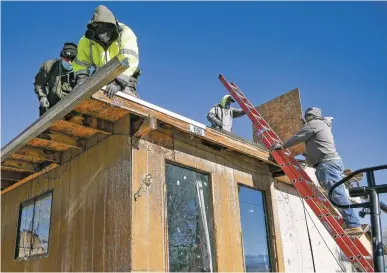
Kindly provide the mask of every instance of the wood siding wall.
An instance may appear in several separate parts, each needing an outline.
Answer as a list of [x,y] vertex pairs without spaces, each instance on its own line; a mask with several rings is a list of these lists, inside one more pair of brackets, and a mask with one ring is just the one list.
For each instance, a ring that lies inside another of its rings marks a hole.
[[[95,146],[56,169],[2,195],[1,236],[1,271],[10,271],[126,271],[130,269],[130,212],[130,199],[131,141],[129,135],[129,115],[115,124],[114,132],[123,134],[108,137],[96,145],[96,139],[88,143],[89,146]],[[20,203],[34,197],[53,188],[51,223],[49,238],[49,253],[45,258],[16,261],[14,259]]]
[[[215,238],[215,270],[220,271],[244,271],[244,264],[237,183],[264,190],[267,205],[271,256],[274,271],[284,271],[283,258],[275,196],[275,188],[266,166],[244,156],[238,157],[214,150],[178,134],[172,137],[156,131],[140,140],[128,137],[129,127],[129,116],[115,124],[114,132],[121,134],[111,136],[65,164],[54,170],[2,195],[1,249],[2,253],[2,271],[168,271],[168,246],[165,174],[165,162],[171,162],[196,169],[210,174],[211,184]],[[15,261],[14,256],[20,203],[44,192],[53,188],[53,199],[49,248],[49,254],[46,258]],[[148,187],[142,185],[145,174],[152,174],[152,184]],[[132,196],[141,189],[140,196],[135,200]]]
[[151,186],[145,188],[141,197],[136,200],[132,199],[133,223],[132,233],[133,237],[132,246],[132,271],[168,271],[168,245],[166,200],[165,173],[165,162],[176,163],[183,166],[190,167],[209,174],[211,182],[212,199],[215,234],[215,269],[221,272],[230,271],[239,272],[244,271],[244,260],[242,248],[242,239],[237,185],[242,184],[265,191],[265,198],[267,202],[270,244],[270,250],[274,271],[284,271],[281,241],[275,238],[280,238],[279,229],[273,227],[278,226],[278,217],[273,213],[277,211],[272,196],[275,189],[265,165],[253,166],[237,158],[229,157],[198,144],[192,139],[176,136],[172,138],[158,132],[154,132],[143,140],[136,143],[137,148],[133,150],[133,163],[136,167],[133,171],[133,192],[139,191],[142,179],[147,174],[151,174],[153,178]]

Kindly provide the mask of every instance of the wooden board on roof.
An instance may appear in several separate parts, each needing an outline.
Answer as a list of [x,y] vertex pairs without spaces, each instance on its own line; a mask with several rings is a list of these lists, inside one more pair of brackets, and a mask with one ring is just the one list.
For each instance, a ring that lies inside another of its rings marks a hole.
[[[302,114],[302,110],[300,96],[300,92],[298,88],[296,88],[276,98],[261,105],[256,108],[257,110],[274,131],[278,135],[282,141],[286,141],[289,138],[300,129],[303,125],[301,120]],[[304,153],[304,144],[300,144],[289,149],[295,154],[298,155]],[[259,142],[255,136],[255,131],[253,128],[254,134],[254,142]]]

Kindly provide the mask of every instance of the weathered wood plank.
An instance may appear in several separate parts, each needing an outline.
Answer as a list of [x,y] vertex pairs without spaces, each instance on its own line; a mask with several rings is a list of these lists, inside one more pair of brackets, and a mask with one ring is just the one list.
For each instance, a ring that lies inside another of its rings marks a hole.
[[114,122],[120,119],[129,113],[128,111],[115,106],[110,106],[110,105],[100,101],[94,99],[90,99],[83,102],[73,110],[77,112],[85,114],[102,119]]
[[29,142],[28,145],[35,147],[44,148],[42,149],[47,149],[59,152],[65,151],[71,148],[77,149],[79,150],[83,148],[73,145],[71,145],[56,141],[39,138],[35,138]]
[[[146,187],[145,190],[139,198],[135,201],[132,196],[132,264],[132,270],[145,271],[149,270],[149,261],[152,257],[149,256],[149,225],[148,227],[149,217],[148,191]],[[143,176],[147,173],[148,155],[146,150],[142,149],[138,150],[133,150],[132,163],[133,172],[132,189],[133,194],[139,191],[142,184]]]
[[83,257],[82,272],[93,272],[93,258],[93,254],[97,252],[97,249],[94,250],[94,237],[95,229],[97,225],[103,226],[103,220],[101,223],[98,214],[94,216],[94,208],[95,202],[103,202],[103,199],[97,199],[97,186],[100,186],[97,180],[99,178],[101,169],[99,165],[100,161],[100,156],[102,156],[98,154],[98,146],[95,146],[98,141],[97,137],[88,140],[87,146],[92,148],[86,152],[86,166],[84,166],[86,169],[87,177],[85,180],[86,187],[85,194],[86,195],[84,209],[84,218],[83,241]]
[[88,168],[95,173],[94,179],[95,191],[94,203],[93,208],[93,224],[94,228],[93,241],[93,247],[92,249],[93,253],[92,257],[93,257],[92,265],[93,265],[92,271],[96,272],[100,272],[104,271],[106,262],[105,257],[105,241],[110,239],[105,234],[106,219],[105,215],[106,205],[106,198],[108,183],[108,176],[106,160],[108,151],[107,138],[98,145],[92,148],[92,150],[95,149],[98,156],[91,164]]
[[[152,173],[152,184],[149,188],[149,197],[148,201],[149,211],[149,245],[153,247],[149,247],[149,270],[165,270],[164,253],[165,246],[164,243],[164,225],[163,210],[164,184],[161,182],[164,181],[165,173],[163,154],[157,150],[153,149],[148,152],[148,170],[151,175]],[[155,144],[149,144],[153,146]]]
[[230,221],[231,222],[230,216],[229,195],[229,187],[230,181],[229,177],[225,164],[224,159],[218,156],[217,157],[217,181],[220,193],[220,210],[222,222],[221,221],[222,229],[222,237],[223,253],[224,257],[223,262],[223,269],[220,271],[225,271],[227,272],[234,271],[233,258],[234,260],[232,248],[233,246],[232,241]]
[[63,222],[63,216],[61,210],[62,204],[62,200],[68,197],[64,196],[62,191],[63,175],[62,175],[64,170],[63,165],[57,168],[49,174],[49,175],[58,179],[53,180],[49,180],[49,189],[53,189],[52,204],[50,233],[49,236],[49,258],[44,271],[49,271],[51,272],[60,271],[60,267],[62,256],[62,250],[59,250],[60,236],[60,229]]
[[77,192],[76,203],[76,208],[74,214],[74,244],[73,265],[74,271],[78,272],[83,271],[83,259],[85,250],[84,245],[84,238],[85,216],[85,204],[87,196],[86,195],[87,190],[93,181],[89,180],[88,179],[87,167],[88,161],[93,159],[88,159],[88,152],[86,152],[81,154],[78,158],[78,173],[76,174],[76,178],[71,181],[73,185]]
[[50,161],[51,162],[59,162],[60,160],[60,155],[59,153],[55,153],[51,151],[35,147],[24,146],[13,154],[13,155],[10,156],[15,159],[20,159],[25,161],[34,162]]
[[115,223],[114,228],[114,236],[116,237],[115,246],[115,271],[125,272],[130,271],[130,262],[131,258],[130,251],[130,241],[131,219],[130,209],[131,201],[131,142],[129,134],[130,132],[130,118],[128,114],[114,124],[114,135],[111,140],[110,144],[114,145],[111,164],[114,174],[114,195],[115,205],[113,214]]
[[108,135],[112,133],[93,128],[81,125],[67,121],[63,120],[58,120],[53,123],[49,128],[51,130],[67,134],[68,135],[85,138],[87,138],[97,133],[107,134]]

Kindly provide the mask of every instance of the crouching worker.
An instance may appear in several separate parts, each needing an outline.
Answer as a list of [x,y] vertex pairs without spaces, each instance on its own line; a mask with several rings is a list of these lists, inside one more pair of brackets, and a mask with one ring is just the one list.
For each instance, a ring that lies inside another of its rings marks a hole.
[[[301,143],[305,143],[305,152],[308,165],[313,166],[316,170],[316,176],[321,186],[327,191],[344,177],[344,168],[342,160],[336,150],[332,133],[332,118],[324,118],[319,108],[314,107],[306,109],[304,117],[305,121],[304,125],[299,132],[289,139],[282,145],[278,143],[273,144],[272,149],[279,150],[291,147]],[[353,209],[340,209],[346,228],[347,235],[357,235],[363,233],[358,216],[355,213]],[[348,197],[343,184],[333,191],[334,201],[340,204],[350,204]]]
[[129,68],[127,69],[113,81],[108,84],[105,90],[105,94],[111,99],[118,90],[139,98],[136,89],[137,82],[141,72],[139,68],[139,55],[137,42],[137,38],[133,31],[127,26],[122,23],[118,22],[114,15],[106,6],[100,5],[95,9],[93,17],[87,25],[87,29],[84,36],[80,40],[78,44],[78,55],[74,62],[74,68],[76,79],[76,85],[80,84],[91,75],[90,69],[98,70],[99,69],[119,54],[125,55],[129,62]]
[[212,107],[208,113],[207,118],[210,122],[212,128],[222,129],[228,132],[232,132],[232,126],[233,118],[237,118],[242,116],[246,114],[242,109],[238,109],[230,107],[231,103],[235,102],[231,95],[225,95],[220,102]]
[[77,45],[73,43],[65,43],[61,51],[59,59],[51,60],[47,61],[41,65],[39,72],[35,75],[34,90],[38,97],[39,101],[39,113],[41,117],[48,109],[52,107],[63,98],[72,91],[75,85],[75,81],[72,63],[77,54]]

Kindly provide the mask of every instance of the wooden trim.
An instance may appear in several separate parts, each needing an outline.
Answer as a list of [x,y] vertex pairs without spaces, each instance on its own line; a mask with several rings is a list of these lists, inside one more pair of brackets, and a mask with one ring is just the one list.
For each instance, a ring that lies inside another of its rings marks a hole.
[[92,98],[126,109],[131,113],[144,117],[148,117],[149,115],[153,115],[158,120],[174,126],[179,130],[220,145],[234,151],[236,151],[269,163],[274,164],[276,163],[269,161],[269,152],[244,142],[233,139],[228,136],[210,128],[204,128],[204,136],[200,134],[197,134],[191,131],[190,125],[194,125],[196,124],[191,124],[177,117],[171,116],[163,112],[153,110],[131,99],[130,96],[124,98],[115,96],[114,99],[110,99],[104,95],[102,91],[97,91],[92,97]]
[[150,116],[146,118],[145,118],[140,127],[134,135],[134,137],[136,137],[140,138],[145,136],[151,132],[152,131],[157,129],[157,120],[154,116]]
[[285,266],[283,250],[283,246],[281,236],[281,230],[279,222],[279,218],[277,204],[275,182],[274,182],[270,184],[270,189],[268,190],[268,194],[270,194],[271,198],[271,207],[273,226],[272,225],[274,235],[272,239],[274,240],[275,244],[276,259],[275,270],[278,272],[285,272]]
[[129,64],[127,58],[122,61],[117,57],[115,57],[80,85],[74,88],[70,94],[64,99],[59,102],[36,121],[17,136],[2,149],[3,158],[8,158],[8,157],[41,133],[51,126],[52,123],[62,118],[94,93],[100,89],[119,75],[129,67]]
[[41,171],[34,173],[26,177],[18,182],[7,188],[2,191],[1,191],[0,195],[2,195],[17,187],[18,187],[35,178],[56,168],[60,166],[59,165],[55,163],[53,163],[51,164]]

